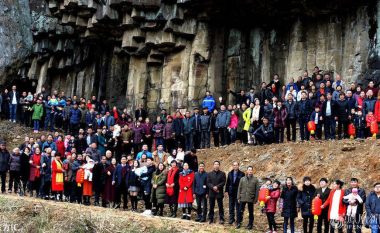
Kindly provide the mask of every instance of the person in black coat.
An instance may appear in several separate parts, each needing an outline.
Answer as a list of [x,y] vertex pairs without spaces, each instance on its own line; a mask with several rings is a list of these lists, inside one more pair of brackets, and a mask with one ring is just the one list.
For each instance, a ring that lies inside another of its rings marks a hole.
[[284,217],[284,232],[287,232],[288,226],[289,222],[290,224],[290,228],[292,233],[296,232],[295,231],[295,226],[294,221],[298,214],[297,213],[297,201],[298,189],[295,185],[292,177],[287,177],[286,180],[286,184],[283,188],[280,198],[281,198],[283,199],[283,203],[282,212],[281,216]]
[[[192,110],[194,110],[194,114],[192,115],[193,121],[192,120],[193,124],[192,128],[193,130],[193,140],[194,148],[196,149],[200,149],[201,145],[201,138],[202,134],[200,133],[202,132],[201,127],[201,115],[199,114],[199,110],[197,107]],[[193,171],[197,171],[198,170],[194,170],[190,167]]]
[[135,111],[135,118],[136,120],[140,118],[141,117],[143,121],[144,121],[147,116],[147,113],[145,109],[144,111],[142,104],[139,104],[138,108]]
[[20,189],[20,196],[24,196],[26,191],[27,186],[29,179],[30,167],[30,163],[29,163],[31,151],[30,147],[25,147],[22,154],[21,153],[20,162],[20,179],[22,183],[22,185]]
[[236,215],[238,214],[239,208],[239,204],[237,200],[237,192],[239,184],[241,178],[245,176],[245,175],[239,168],[239,163],[237,162],[233,162],[232,167],[233,165],[233,170],[230,171],[227,176],[227,181],[225,191],[225,196],[227,196],[228,194],[229,200],[229,223],[230,225],[234,223],[235,221],[235,209],[236,211]]
[[322,108],[322,116],[324,124],[325,140],[327,140],[331,139],[331,140],[335,139],[335,135],[336,123],[335,119],[337,106],[336,101],[332,100],[332,95],[331,93],[327,93],[327,100],[323,103]]
[[86,150],[88,146],[87,145],[86,139],[85,139],[83,134],[79,134],[77,139],[75,139],[74,144],[75,149],[76,147],[76,152],[80,154],[83,154]]
[[181,145],[182,148],[184,148],[184,140],[183,133],[184,127],[182,119],[182,114],[178,111],[174,120],[173,119],[172,129],[175,135],[175,139],[176,143],[175,147],[177,148],[177,146]]
[[94,194],[95,198],[94,205],[98,207],[99,203],[100,196],[103,191],[106,179],[106,170],[108,166],[106,156],[102,156],[101,158],[101,162],[94,165],[93,172],[93,185],[95,196]]
[[127,159],[124,155],[121,159],[121,164],[117,165],[117,166],[113,175],[113,179],[112,184],[116,186],[116,196],[115,200],[116,206],[115,208],[120,208],[121,202],[121,196],[123,196],[123,209],[127,210],[128,198],[127,200],[128,192],[128,176],[129,172],[131,169],[130,167],[127,163]]
[[243,103],[247,103],[248,98],[245,93],[244,90],[240,90],[240,92],[238,93],[231,90],[229,90],[229,93],[232,94],[235,98],[235,104],[238,105],[242,105]]
[[192,148],[190,152],[186,153],[184,157],[184,161],[183,164],[186,163],[188,163],[189,167],[192,171],[198,171],[198,159],[196,153],[196,149]]
[[[349,111],[349,105],[345,97],[344,93],[340,93],[339,96],[339,100],[337,101],[336,114],[335,120],[339,121],[338,122],[338,139],[342,139],[343,137],[347,137],[348,127],[348,117],[350,112]],[[343,129],[343,133],[342,135],[342,131]]]
[[[321,187],[317,189],[315,194],[322,200],[322,203],[325,203],[332,189],[328,188],[328,180],[325,178],[321,178],[319,182],[320,186]],[[322,225],[324,225],[324,233],[328,233],[329,231],[329,227],[328,212],[328,208],[324,208],[326,209],[323,209],[321,214],[318,218],[317,227],[317,233],[322,233]]]
[[312,233],[314,224],[314,220],[312,212],[312,201],[315,195],[316,190],[314,186],[311,183],[311,178],[309,177],[304,177],[303,182],[302,190],[299,191],[297,197],[297,202],[301,210],[303,221],[303,232],[306,233]]
[[352,216],[347,216],[347,223],[346,221],[347,227],[347,233],[352,233],[354,228],[355,228],[356,233],[361,233],[362,225],[362,219],[364,207],[364,205],[366,201],[366,193],[364,189],[359,187],[359,183],[357,178],[351,178],[350,185],[351,187],[348,189],[346,189],[344,195],[346,196],[352,193],[352,189],[354,188],[358,189],[358,194],[361,198],[363,202],[361,204],[357,199],[354,203],[350,203],[348,199],[343,199],[343,204],[344,202],[347,206],[350,205],[356,205],[357,209],[355,218],[351,217]]
[[307,96],[306,92],[302,92],[301,96],[301,100],[297,102],[296,107],[296,112],[299,123],[300,131],[300,136],[302,141],[309,140],[310,134],[308,130],[307,129],[307,124],[309,120],[312,110],[313,110],[310,102],[307,98]]
[[210,208],[208,218],[209,218],[209,222],[210,224],[214,223],[214,215],[215,201],[217,201],[219,212],[219,220],[220,224],[224,224],[224,217],[223,196],[223,191],[226,181],[226,174],[222,171],[220,171],[220,162],[218,161],[214,161],[213,166],[214,167],[213,171],[209,172],[207,176],[207,186],[209,190],[209,196]]
[[1,185],[1,192],[4,193],[5,193],[5,188],[7,171],[9,170],[9,166],[10,154],[6,148],[6,145],[4,141],[0,142],[0,167]]

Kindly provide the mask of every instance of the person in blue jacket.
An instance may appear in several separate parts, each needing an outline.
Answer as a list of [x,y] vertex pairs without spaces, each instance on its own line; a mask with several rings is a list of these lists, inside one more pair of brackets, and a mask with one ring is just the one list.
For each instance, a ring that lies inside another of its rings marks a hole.
[[81,112],[78,108],[78,104],[76,103],[75,103],[73,108],[71,109],[69,114],[70,124],[70,128],[71,134],[75,136],[78,132],[79,130],[79,126],[81,118]]
[[207,91],[202,103],[202,108],[203,108],[207,107],[209,112],[212,112],[214,110],[215,106],[215,100],[212,95],[211,95],[209,91]]

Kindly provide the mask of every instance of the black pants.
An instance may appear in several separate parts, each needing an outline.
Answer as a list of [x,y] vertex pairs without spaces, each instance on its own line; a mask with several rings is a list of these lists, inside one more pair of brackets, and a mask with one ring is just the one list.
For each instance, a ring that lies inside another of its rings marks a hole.
[[25,195],[25,193],[27,189],[30,190],[30,186],[28,186],[29,184],[28,177],[24,178],[24,177],[20,179],[20,190],[21,188],[20,193],[23,195]]
[[362,225],[361,215],[358,213],[357,212],[355,218],[351,217],[347,217],[346,225],[347,227],[347,233],[352,233],[355,228],[355,230],[356,233],[361,233]]
[[66,182],[65,180],[64,185],[64,196],[68,199],[72,198],[71,197],[72,189],[72,182]]
[[229,135],[228,131],[226,127],[221,127],[223,128],[219,128],[219,132],[221,139],[221,144],[222,146],[227,145],[228,145],[230,140],[229,139]]
[[348,128],[348,124],[347,120],[338,120],[338,139],[346,138],[347,136]]
[[8,190],[11,191],[13,187],[13,183],[14,185],[14,192],[16,193],[18,190],[18,188],[20,184],[20,172],[18,171],[10,171],[10,176]]
[[284,227],[284,232],[287,232],[288,226],[289,223],[290,227],[291,233],[294,233],[295,231],[295,225],[294,221],[295,219],[294,217],[290,218],[288,217],[284,217],[284,222],[283,229]]
[[145,206],[145,209],[148,210],[152,209],[152,203],[150,201],[150,192],[149,194],[145,194],[144,192],[143,198]]
[[219,147],[220,142],[219,137],[219,132],[217,131],[216,133],[214,130],[213,134],[214,144],[215,147]]
[[296,140],[296,121],[298,121],[294,118],[295,119],[287,119],[286,121],[287,141],[293,140],[291,141],[295,142]]
[[236,215],[240,214],[239,213],[239,206],[240,206],[237,200],[237,195],[229,195],[229,221],[231,221],[235,222],[235,212],[236,210]]
[[275,129],[274,127],[275,138],[275,142],[278,143],[283,143],[284,141],[284,128],[280,127],[276,127]]
[[152,145],[153,141],[152,137],[144,137],[144,143],[147,144],[149,152],[150,151],[152,151]]
[[128,199],[128,193],[127,188],[125,184],[125,181],[122,181],[120,185],[116,188],[115,202],[119,207],[121,203],[121,196],[123,196],[123,208],[126,209],[127,209]]
[[140,152],[141,151],[141,147],[142,147],[141,143],[134,143],[133,146],[134,157],[135,159],[139,151]]
[[324,231],[323,231],[324,233],[328,233],[329,231],[329,226],[328,213],[326,212],[321,212],[323,213],[319,216],[317,224],[317,233],[322,233],[322,225],[324,227]]
[[193,144],[195,149],[200,149],[201,145],[201,135],[202,135],[201,131],[194,131],[193,140]]
[[330,116],[326,116],[324,119],[324,124],[325,140],[331,139],[335,139],[336,122],[335,121],[334,117]]
[[123,151],[125,154],[130,155],[132,151],[132,144],[130,143],[123,143],[123,150],[125,151]]
[[79,131],[79,124],[74,124],[70,123],[70,130],[71,134],[75,136],[78,135]]
[[207,201],[206,194],[202,194],[204,195],[196,195],[197,211],[197,216],[200,220],[201,219],[205,220],[207,215]]
[[210,198],[209,196],[210,207],[209,214],[208,216],[209,220],[214,220],[214,213],[215,205],[215,201],[217,201],[219,212],[219,220],[225,221],[224,220],[224,212],[223,201],[223,197],[219,198],[214,197],[216,196],[211,196]]
[[240,134],[240,139],[243,144],[247,144],[248,142],[248,132],[246,130],[242,130],[242,132],[237,134]]
[[260,144],[269,144],[273,143],[273,134],[267,134],[265,135],[259,132],[256,133],[252,135],[256,136],[255,137],[257,143]]
[[300,133],[301,139],[302,141],[307,140],[309,140],[310,134],[308,130],[307,129],[308,117],[306,116],[300,116],[299,121]]
[[75,197],[75,201],[80,204],[82,203],[82,198],[83,200],[82,196],[83,190],[83,184],[81,187],[77,186],[76,182],[75,184],[74,193]]
[[242,223],[243,218],[245,209],[245,206],[248,205],[249,217],[248,225],[253,225],[254,218],[253,211],[253,202],[241,202],[240,204],[238,218],[237,222],[240,223]]
[[177,148],[175,146],[175,140],[173,139],[164,139],[165,150],[169,153],[172,153],[173,149]]
[[51,185],[51,180],[48,179],[44,177],[41,178],[40,189],[40,193],[41,197],[48,197],[50,195]]
[[302,216],[303,220],[303,232],[306,233],[311,233],[313,232],[314,220],[313,216]]
[[38,197],[40,193],[40,177],[35,177],[35,180],[30,182],[30,190],[32,193],[34,189],[36,192],[36,197]]
[[210,148],[210,132],[207,130],[202,130],[201,135],[201,147],[202,149],[206,148]]
[[5,193],[3,192],[5,192],[6,182],[6,176],[7,172],[5,170],[4,172],[0,172],[1,180],[1,192]]
[[277,228],[275,220],[275,213],[266,213],[269,227],[270,232],[271,231],[277,231]]

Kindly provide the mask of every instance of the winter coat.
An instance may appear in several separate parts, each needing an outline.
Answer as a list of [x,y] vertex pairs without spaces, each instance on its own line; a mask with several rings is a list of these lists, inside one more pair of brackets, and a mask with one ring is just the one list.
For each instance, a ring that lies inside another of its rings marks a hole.
[[308,100],[301,100],[296,103],[296,114],[298,118],[300,117],[304,117],[309,118],[310,115],[313,109],[312,110],[312,105],[310,101]]
[[287,119],[290,119],[291,120],[296,118],[297,117],[296,106],[296,102],[294,101],[286,101],[284,104],[287,110]]
[[235,113],[236,114],[231,114],[231,116],[230,123],[228,127],[232,129],[237,129],[239,120],[238,117],[239,116]]
[[364,130],[366,127],[366,121],[365,116],[361,115],[363,116],[356,115],[354,119],[354,123],[356,131],[357,130]]
[[[358,188],[358,194],[361,198],[363,201],[363,203],[360,203],[356,200],[357,209],[356,214],[359,215],[359,214],[361,215],[363,214],[364,206],[364,205],[366,201],[366,193],[364,189],[360,188]],[[346,196],[352,193],[352,188],[350,188],[345,190],[344,196]],[[343,199],[343,203],[345,203],[348,207],[349,203],[347,199]]]
[[184,128],[183,119],[179,118],[177,118],[173,120],[173,130],[174,132],[176,137],[181,136],[183,133]]
[[244,111],[243,115],[243,119],[245,123],[244,124],[243,130],[248,131],[250,127],[251,123],[252,108],[248,108]]
[[147,167],[147,172],[141,174],[140,178],[140,182],[142,190],[146,195],[149,195],[151,192],[152,185],[151,184],[153,174],[156,169],[154,165]]
[[185,118],[181,121],[183,121],[183,133],[186,134],[191,134],[193,130],[193,118]]
[[192,127],[195,132],[200,132],[201,130],[201,115],[197,114],[199,115],[195,115],[195,113],[192,117],[193,121],[192,120],[193,125]]
[[166,191],[166,185],[167,175],[166,171],[162,171],[160,174],[154,173],[152,180],[152,185],[157,185],[157,187],[156,189],[152,187],[151,203],[152,201],[153,203],[154,198],[155,200],[156,198],[157,204],[163,204],[165,203]]
[[172,139],[174,136],[174,130],[173,132],[172,127],[173,123],[171,122],[169,122],[165,124],[163,131],[163,137],[165,140]]
[[270,190],[270,198],[267,202],[266,204],[266,208],[265,208],[267,213],[276,213],[277,207],[277,202],[280,197],[281,193],[281,191],[278,187],[277,189]]
[[[269,103],[269,104],[262,106],[263,112],[263,116],[268,119],[269,119],[270,122],[274,122],[272,121],[273,119],[273,105]],[[261,119],[261,116],[259,116],[259,119]],[[260,109],[261,111],[261,108]]]
[[[226,182],[226,174],[222,171],[216,171],[212,170],[214,171],[209,172],[207,176],[207,186],[209,189],[209,197],[211,197],[222,198],[224,193],[223,192],[224,187]],[[215,186],[218,188],[218,192],[215,192],[213,189],[214,185]]]
[[[336,116],[337,112],[336,113],[337,108],[337,104],[336,101],[332,100],[330,102],[331,115],[329,116],[333,118]],[[326,111],[328,102],[327,100],[323,103],[321,111],[322,113],[322,117],[325,118],[326,116]]]
[[70,120],[70,124],[79,124],[81,119],[82,114],[80,110],[78,109],[73,109],[75,108],[71,109],[69,114]]
[[225,110],[226,111],[220,111],[216,119],[216,123],[215,123],[217,128],[227,128],[230,123],[230,119],[231,115],[229,111]]
[[6,150],[2,151],[0,151],[0,172],[5,172],[9,170],[9,165],[10,155],[8,151]]
[[[123,179],[122,174],[123,167],[122,164],[118,164],[115,169],[113,176],[113,182],[114,180],[117,187],[119,187],[120,186]],[[125,185],[125,187],[127,187],[129,186],[128,181],[129,180],[128,177],[129,174],[131,169],[129,165],[127,164],[124,166],[126,167],[126,171],[124,179]]]
[[[325,202],[323,204],[324,208],[327,208],[328,206],[328,218],[330,221],[330,216],[333,199],[334,193],[335,195],[336,190],[332,190],[329,195],[329,196]],[[345,191],[344,189],[341,189],[340,201],[339,205],[338,209],[339,208],[338,212],[341,217],[345,216],[346,212],[346,206],[343,202],[343,199]]]
[[378,101],[373,97],[371,98],[366,98],[364,101],[364,105],[363,110],[364,110],[363,112],[365,115],[369,113],[367,112],[374,112],[376,103]]
[[41,119],[43,115],[43,105],[41,104],[34,104],[32,108],[33,112],[32,116],[32,120],[41,120]]
[[209,112],[211,113],[214,109],[215,107],[215,101],[213,97],[214,96],[206,96],[203,100],[202,104],[202,108],[206,108],[207,107]]
[[302,190],[299,191],[297,197],[297,201],[298,205],[301,209],[302,216],[313,216],[312,213],[312,201],[315,195],[316,190],[314,186],[312,185],[308,186],[304,185],[303,186]]
[[115,120],[113,116],[111,115],[110,115],[104,118],[104,124],[109,130],[110,126],[114,126],[115,124]]
[[95,161],[93,162],[100,162],[101,160],[101,153],[98,149],[94,149],[90,147],[88,148],[87,148],[85,152],[87,153],[85,154],[88,154],[91,159]]
[[274,121],[274,127],[277,128],[285,128],[286,126],[287,112],[287,108],[283,106],[279,110],[277,107],[273,109]]
[[192,170],[188,169],[187,171],[184,170],[180,172],[179,177],[179,189],[178,204],[192,204],[193,202],[193,187],[194,177],[194,173]]
[[29,168],[29,181],[33,182],[34,181],[38,178],[40,177],[40,169],[36,167],[39,166],[41,166],[40,162],[41,160],[41,154],[35,154],[30,157],[30,161],[32,161]]
[[[41,179],[44,179],[46,181],[51,181],[52,167],[51,169],[52,160],[51,156],[46,155],[48,154],[43,154],[41,157],[40,169]],[[43,165],[44,164],[47,166],[43,167]]]
[[163,136],[164,124],[160,122],[157,122],[157,123],[153,125],[152,130],[154,139],[155,138],[162,138]]
[[207,114],[203,114],[200,116],[201,130],[206,131],[204,130],[209,131],[210,131],[211,121],[210,123],[211,117],[211,116]]
[[21,163],[21,155],[19,154],[17,155],[13,153],[10,155],[9,164],[9,170],[12,171],[18,171],[18,172],[20,171]]
[[233,170],[229,172],[227,176],[227,180],[225,188],[225,193],[226,191],[229,195],[230,196],[235,198],[237,194],[238,189],[241,178],[245,176],[245,175],[242,171],[238,170],[237,172],[235,182],[234,179],[234,170]]
[[235,92],[231,90],[230,89],[230,93],[235,97],[235,103],[241,105],[244,103],[248,103],[247,102],[248,97],[245,95],[242,96],[240,93]]
[[57,147],[55,142],[51,141],[53,142],[49,142],[47,141],[43,143],[42,147],[42,151],[43,151],[47,148],[51,148],[52,151],[57,151]]
[[342,121],[346,121],[348,120],[349,110],[348,102],[345,100],[339,100],[336,102],[337,104],[336,110],[337,114],[338,120]]
[[259,182],[257,178],[253,176],[245,176],[240,179],[239,185],[237,191],[237,199],[241,202],[256,203],[258,199],[259,188]]
[[91,113],[90,111],[87,111],[85,117],[85,121],[87,126],[92,126],[96,125],[96,113],[94,112]]
[[365,224],[366,226],[370,226],[372,222],[379,223],[380,221],[380,210],[379,199],[377,195],[373,190],[368,196],[366,199],[365,205],[366,211],[366,217]]
[[23,152],[20,156],[20,174],[21,180],[27,181],[28,179],[29,181],[30,164],[29,165],[30,156],[24,153]]
[[161,160],[163,161],[160,161],[160,158],[158,154],[158,150],[157,150],[153,152],[152,155],[155,163],[157,166],[160,162],[164,163],[165,166],[169,165],[167,163],[167,159],[169,155],[169,154],[164,151],[160,152],[162,153],[162,158]]
[[195,175],[193,185],[193,190],[194,194],[199,195],[204,195],[208,193],[207,180],[207,173],[205,172],[199,173],[201,172],[196,172]]
[[144,129],[141,125],[140,127],[135,126],[133,129],[133,141],[136,145],[137,144],[141,143],[144,135]]
[[237,132],[241,133],[243,130],[245,122],[243,118],[243,113],[245,112],[241,109],[240,109],[235,112],[238,117],[238,125]]
[[282,212],[281,216],[284,217],[294,218],[297,217],[297,202],[298,188],[294,185],[290,187],[290,188],[286,186],[283,189],[280,196],[283,200],[283,205]]

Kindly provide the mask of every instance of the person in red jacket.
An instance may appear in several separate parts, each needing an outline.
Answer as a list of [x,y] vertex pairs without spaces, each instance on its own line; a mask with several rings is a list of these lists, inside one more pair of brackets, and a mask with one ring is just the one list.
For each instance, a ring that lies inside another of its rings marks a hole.
[[265,207],[268,222],[269,228],[269,229],[272,233],[276,233],[277,232],[277,228],[275,220],[275,215],[277,208],[277,202],[279,198],[281,193],[280,188],[281,183],[277,180],[275,180],[273,184],[273,188],[274,189],[270,190],[270,194],[267,198],[268,200],[266,204],[266,209]]
[[64,176],[63,172],[64,172],[63,168],[63,164],[61,160],[61,156],[60,152],[57,152],[53,161],[52,162],[52,185],[51,189],[54,194],[56,195],[56,199],[58,200],[62,200],[63,196],[62,194],[64,186]]
[[377,97],[376,104],[375,102],[374,114],[376,118],[378,123],[380,123],[380,91]]
[[59,152],[63,158],[64,160],[65,158],[65,148],[64,144],[63,137],[64,136],[60,135],[57,137],[57,141],[55,142],[57,147],[57,152]]
[[[179,175],[179,188],[178,207],[183,209],[183,214],[182,219],[185,219],[190,220],[191,218],[191,211],[193,200],[193,189],[192,189],[194,178],[194,172],[190,169],[188,164],[184,162],[183,169]],[[187,209],[187,213],[186,215],[186,211]]]
[[342,188],[344,184],[342,180],[336,180],[333,184],[333,189],[330,193],[329,196],[325,202],[323,203],[322,208],[323,209],[328,207],[328,218],[330,222],[330,233],[334,233],[334,231],[337,227],[339,233],[343,233],[343,226],[344,218],[346,211],[346,206],[343,202],[343,199],[345,191]]

